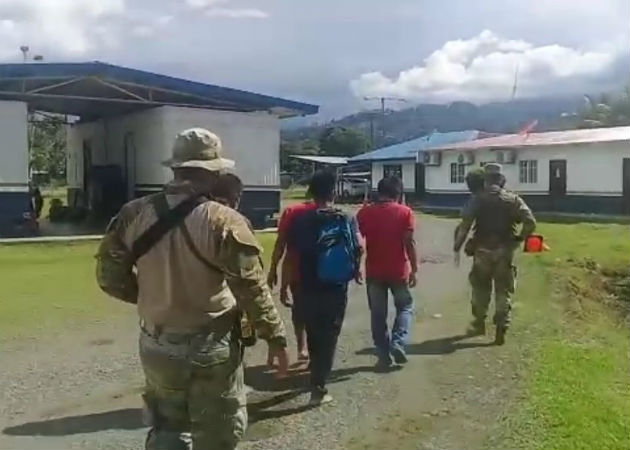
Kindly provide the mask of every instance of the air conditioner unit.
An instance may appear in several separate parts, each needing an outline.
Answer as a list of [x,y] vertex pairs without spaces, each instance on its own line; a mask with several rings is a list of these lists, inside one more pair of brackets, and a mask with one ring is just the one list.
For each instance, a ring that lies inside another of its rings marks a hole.
[[475,160],[475,156],[474,153],[470,152],[465,152],[467,153],[461,153],[458,157],[458,162],[459,164],[470,165],[474,164]]
[[507,150],[505,151],[504,152],[504,164],[514,164],[516,161],[516,151],[514,150]]
[[496,162],[500,164],[514,164],[516,161],[516,154],[515,150],[498,150],[496,153]]
[[422,154],[424,154],[423,159],[424,164],[428,166],[437,166],[441,165],[441,152],[437,151],[426,152],[426,151]]

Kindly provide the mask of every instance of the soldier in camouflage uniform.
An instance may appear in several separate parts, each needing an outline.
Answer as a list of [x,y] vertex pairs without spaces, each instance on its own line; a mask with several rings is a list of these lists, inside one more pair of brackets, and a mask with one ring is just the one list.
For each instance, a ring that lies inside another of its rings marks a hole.
[[[241,344],[237,338],[238,309],[244,310],[252,322],[259,337],[268,341],[271,352],[277,356],[285,370],[287,360],[285,330],[271,297],[260,262],[261,248],[244,218],[233,209],[213,201],[202,201],[176,227],[169,231],[135,263],[137,278],[137,305],[140,318],[140,356],[146,379],[144,398],[150,428],[145,449],[203,449],[222,450],[235,449],[247,426],[246,400],[244,391]],[[99,285],[108,292],[116,291],[125,281],[116,266],[138,238],[155,222],[160,213],[156,199],[160,194],[167,210],[195,196],[209,196],[221,171],[234,166],[232,162],[221,157],[221,140],[207,130],[196,128],[179,133],[175,141],[172,159],[166,163],[174,172],[174,180],[165,187],[164,193],[135,200],[126,204],[109,227],[98,251],[97,276]],[[129,295],[118,295],[122,299],[134,302],[133,289],[128,289]]]
[[[519,196],[504,189],[505,178],[501,172],[502,166],[492,163],[484,167],[485,181],[485,190],[474,197],[472,203],[463,210],[463,216],[455,237],[454,250],[458,255],[474,222],[475,228],[474,234],[473,265],[469,277],[472,288],[472,311],[474,319],[471,325],[471,334],[485,334],[485,321],[494,283],[496,313],[494,317],[496,328],[495,344],[502,345],[505,341],[505,334],[510,324],[511,298],[515,288],[516,269],[513,263],[514,252],[520,243],[535,230],[536,222],[530,209]],[[522,224],[521,232],[517,235],[516,229],[518,223]]]
[[[484,190],[484,170],[481,168],[468,171],[465,180],[469,191],[471,194],[463,208],[460,215],[463,217],[474,202],[475,197]],[[472,256],[472,248],[474,245],[474,240],[470,239],[465,245],[464,249],[467,256]],[[459,266],[459,251],[456,254],[456,265]],[[456,237],[460,226],[456,226],[454,233],[455,238]]]

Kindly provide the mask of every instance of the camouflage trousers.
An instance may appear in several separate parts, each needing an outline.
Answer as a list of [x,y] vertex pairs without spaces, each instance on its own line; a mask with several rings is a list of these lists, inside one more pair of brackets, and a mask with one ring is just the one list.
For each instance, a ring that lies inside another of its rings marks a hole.
[[246,397],[244,387],[242,359],[242,350],[239,342],[231,338],[231,331],[219,336],[213,334],[189,335],[164,333],[154,336],[143,330],[140,336],[140,356],[146,380],[144,398],[147,425],[151,426],[145,445],[146,450],[177,450],[181,449],[208,450],[234,450],[247,427]]
[[510,248],[487,249],[477,248],[474,254],[473,264],[469,279],[472,289],[472,313],[476,320],[482,321],[486,318],[494,284],[495,300],[495,308],[494,323],[498,326],[507,328],[511,320],[511,296],[514,292],[516,279],[516,269],[513,263],[514,250]]

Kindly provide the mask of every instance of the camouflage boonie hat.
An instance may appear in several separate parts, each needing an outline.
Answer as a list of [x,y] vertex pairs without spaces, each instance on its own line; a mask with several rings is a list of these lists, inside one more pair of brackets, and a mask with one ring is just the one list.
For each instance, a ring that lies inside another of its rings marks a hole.
[[222,144],[220,138],[215,134],[203,128],[192,128],[183,131],[178,134],[175,139],[172,150],[172,157],[163,163],[164,165],[174,169],[187,167],[200,168],[215,172],[231,169],[235,166],[235,161],[222,157]]

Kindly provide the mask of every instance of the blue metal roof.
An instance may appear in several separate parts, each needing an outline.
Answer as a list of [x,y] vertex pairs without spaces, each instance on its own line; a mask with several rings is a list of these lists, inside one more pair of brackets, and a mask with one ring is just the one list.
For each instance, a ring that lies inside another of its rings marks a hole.
[[0,64],[0,99],[25,101],[34,109],[73,115],[95,117],[117,114],[158,106],[169,105],[238,111],[268,111],[281,117],[317,114],[318,106],[240,90],[192,81],[135,69],[98,62],[80,63],[44,63]]
[[458,142],[473,140],[479,135],[479,131],[475,130],[465,130],[467,131],[445,132],[435,132],[429,135],[381,148],[350,158],[348,163],[384,160],[415,159],[418,152],[432,147],[441,146]]

